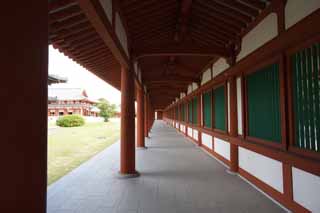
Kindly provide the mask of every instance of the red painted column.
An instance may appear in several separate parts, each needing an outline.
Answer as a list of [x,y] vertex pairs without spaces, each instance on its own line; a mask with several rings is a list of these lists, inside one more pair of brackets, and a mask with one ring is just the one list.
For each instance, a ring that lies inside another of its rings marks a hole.
[[144,131],[144,96],[142,88],[137,88],[137,147],[144,148],[145,148]]
[[145,116],[144,117],[144,133],[145,137],[149,137],[148,130],[148,109],[149,111],[148,102],[148,96],[149,95],[145,94],[144,103]]
[[233,172],[237,173],[238,171],[238,147],[239,146],[234,143],[232,138],[238,136],[237,114],[237,93],[236,78],[232,76],[229,80],[230,88],[230,133],[229,133],[231,137],[230,142],[230,171]]
[[1,212],[22,212],[45,213],[46,209],[47,169],[47,90],[48,68],[48,1],[38,0],[34,0],[31,5],[29,1],[7,1],[2,5],[0,22],[3,29],[1,36],[2,41],[0,50],[1,60],[1,75],[2,80],[0,86],[1,106],[0,104],[1,116],[0,128],[1,134],[0,164],[1,166],[1,181],[0,206]]
[[121,151],[120,164],[120,174],[125,175],[132,175],[137,174],[135,167],[135,118],[134,95],[134,77],[132,72],[123,68],[121,70],[121,139],[121,148],[120,153]]
[[[201,117],[202,119],[202,95],[200,95],[202,94],[198,95],[198,99],[197,112],[197,116],[198,126],[200,130],[202,123]],[[198,145],[201,146],[202,142],[202,138],[201,133],[202,132],[198,131]]]

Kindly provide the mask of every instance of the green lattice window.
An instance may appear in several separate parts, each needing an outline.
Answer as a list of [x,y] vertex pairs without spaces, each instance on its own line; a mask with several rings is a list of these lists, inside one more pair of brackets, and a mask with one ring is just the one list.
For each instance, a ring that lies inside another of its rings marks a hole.
[[197,124],[198,122],[198,110],[197,112],[198,108],[198,97],[195,97],[192,102],[193,102],[193,124]]
[[279,64],[273,64],[257,71],[247,76],[246,75],[247,91],[248,132],[248,135],[257,138],[269,141],[276,142],[280,143],[281,142],[280,99]]
[[294,121],[295,145],[300,148],[320,152],[320,43],[317,43],[308,48],[307,48],[296,53],[291,57],[292,72],[293,100]]
[[213,90],[214,100],[214,128],[217,129],[224,131],[226,131],[226,105],[225,100],[226,102],[225,93],[225,87],[223,86],[221,86]]
[[180,110],[181,116],[180,114],[181,120],[182,121],[184,122],[185,120],[185,105],[183,104],[179,107],[181,107],[181,112]]
[[209,91],[203,94],[203,122],[204,127],[211,128],[212,126],[212,93],[213,92]]

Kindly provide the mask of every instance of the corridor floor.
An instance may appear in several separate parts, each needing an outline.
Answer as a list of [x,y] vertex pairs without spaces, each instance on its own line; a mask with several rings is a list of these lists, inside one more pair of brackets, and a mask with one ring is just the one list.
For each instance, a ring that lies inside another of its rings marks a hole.
[[141,174],[140,178],[128,179],[120,179],[116,176],[119,164],[119,142],[106,149],[76,169],[48,187],[47,201],[47,213],[179,213],[269,213],[287,212],[281,208],[240,178],[226,173],[226,168],[172,128],[160,121],[156,121],[149,138],[146,142],[148,149],[136,151],[136,161],[137,169]]

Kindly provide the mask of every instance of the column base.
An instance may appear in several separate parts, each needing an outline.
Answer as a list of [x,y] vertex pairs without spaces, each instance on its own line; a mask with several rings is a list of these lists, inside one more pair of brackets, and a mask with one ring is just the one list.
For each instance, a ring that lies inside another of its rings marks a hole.
[[148,147],[144,147],[146,146],[142,147],[136,147],[137,150],[143,150],[148,149]]
[[227,169],[226,172],[231,175],[238,175],[238,173],[236,172],[234,172],[229,169]]
[[120,179],[124,179],[135,178],[140,176],[140,173],[136,171],[134,173],[130,173],[126,174],[119,172],[116,174],[116,178]]

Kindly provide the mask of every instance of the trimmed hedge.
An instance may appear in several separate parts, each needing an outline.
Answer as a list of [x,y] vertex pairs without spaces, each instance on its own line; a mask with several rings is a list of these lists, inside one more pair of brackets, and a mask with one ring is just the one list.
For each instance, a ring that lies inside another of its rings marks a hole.
[[84,118],[79,115],[66,115],[62,117],[61,117],[56,121],[56,125],[62,127],[75,127],[82,126],[86,123],[85,122]]

